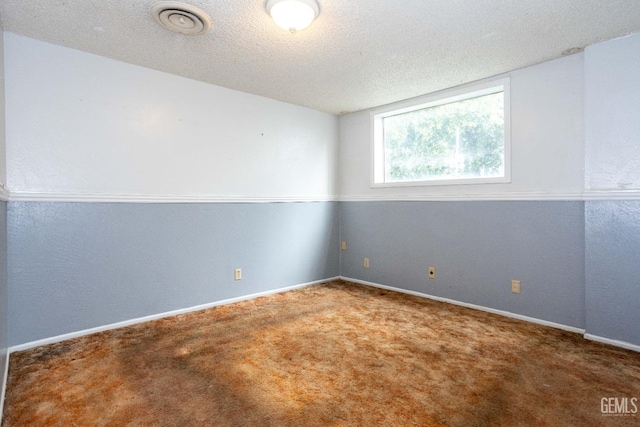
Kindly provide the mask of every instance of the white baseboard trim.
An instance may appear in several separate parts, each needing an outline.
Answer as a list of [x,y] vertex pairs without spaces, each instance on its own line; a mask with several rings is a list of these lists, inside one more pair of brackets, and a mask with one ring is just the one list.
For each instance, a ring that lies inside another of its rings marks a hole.
[[0,425],[2,425],[2,421],[4,405],[5,398],[6,394],[6,390],[8,378],[8,374],[9,362],[10,351],[8,349],[6,354],[4,367],[2,367],[4,374],[2,383],[0,386]]
[[95,333],[124,327],[155,320],[210,308],[234,303],[297,289],[328,282],[339,279],[339,277],[333,277],[315,281],[276,289],[213,302],[181,309],[156,314],[123,321],[101,326],[55,336],[34,341],[9,347],[9,353],[21,351],[44,345],[50,344]]
[[599,342],[635,351],[640,352],[640,346],[630,343],[589,334],[583,329],[509,312],[450,299],[410,290],[384,285],[343,276],[333,277],[277,289],[242,296],[176,310],[165,312],[69,333],[30,342],[9,347],[5,361],[4,372],[4,379],[0,393],[0,424],[2,416],[2,409],[5,395],[10,353],[21,351],[44,345],[60,342],[69,339],[100,332],[187,313],[257,298],[328,282],[335,280],[341,280],[416,296],[491,313],[567,331],[582,334],[585,339]]
[[611,345],[638,352],[640,352],[640,345],[636,345],[628,342],[611,339],[606,338],[591,334],[585,333],[583,338],[590,340]]
[[585,330],[580,328],[569,326],[527,316],[468,303],[418,292],[361,280],[341,276],[340,279],[347,281],[383,289],[390,290],[411,295],[460,306],[474,309],[504,316],[537,324],[580,334],[584,334]]

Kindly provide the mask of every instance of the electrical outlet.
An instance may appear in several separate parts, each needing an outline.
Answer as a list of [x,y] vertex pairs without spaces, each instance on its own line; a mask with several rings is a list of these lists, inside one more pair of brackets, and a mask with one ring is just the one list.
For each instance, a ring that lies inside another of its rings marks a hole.
[[428,273],[428,277],[431,279],[435,279],[435,267],[429,267]]
[[364,258],[364,266],[365,268],[369,268],[370,264],[370,262],[368,258]]
[[234,277],[236,281],[241,280],[242,278],[242,273],[241,268],[236,268],[234,271]]
[[516,293],[519,294],[521,289],[521,285],[519,280],[512,280],[511,283],[511,289],[512,293]]
[[347,248],[347,244],[346,240],[343,240],[341,243],[341,248],[344,252]]

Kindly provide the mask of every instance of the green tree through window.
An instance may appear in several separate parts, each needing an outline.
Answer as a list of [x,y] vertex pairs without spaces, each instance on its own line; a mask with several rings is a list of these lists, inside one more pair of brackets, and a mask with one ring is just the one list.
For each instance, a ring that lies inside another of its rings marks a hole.
[[385,182],[419,181],[451,179],[504,177],[505,140],[504,135],[504,92],[499,92],[399,114],[383,117],[384,159],[384,172]]

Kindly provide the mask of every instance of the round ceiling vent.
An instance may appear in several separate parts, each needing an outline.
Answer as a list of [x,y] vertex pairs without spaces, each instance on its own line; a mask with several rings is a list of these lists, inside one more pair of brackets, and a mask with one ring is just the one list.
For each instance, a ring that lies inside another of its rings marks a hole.
[[166,28],[172,31],[187,35],[199,35],[204,34],[211,29],[211,19],[205,12],[193,6],[184,3],[172,1],[164,1],[154,4],[151,9],[151,12],[156,21]]

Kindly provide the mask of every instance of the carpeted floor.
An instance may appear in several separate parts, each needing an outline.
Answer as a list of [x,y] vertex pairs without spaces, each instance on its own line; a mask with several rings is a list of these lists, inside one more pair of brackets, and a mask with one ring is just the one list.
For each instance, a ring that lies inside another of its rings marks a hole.
[[621,416],[604,415],[601,410],[602,398],[640,398],[640,354],[584,340],[579,335],[439,302],[343,282],[334,282],[96,334],[12,354],[2,426],[414,426],[589,426],[640,425],[640,413]]

